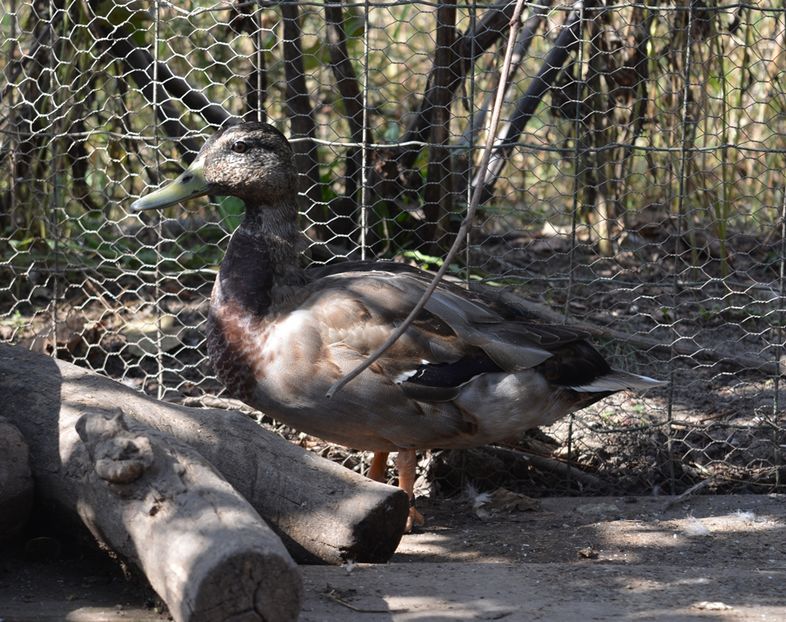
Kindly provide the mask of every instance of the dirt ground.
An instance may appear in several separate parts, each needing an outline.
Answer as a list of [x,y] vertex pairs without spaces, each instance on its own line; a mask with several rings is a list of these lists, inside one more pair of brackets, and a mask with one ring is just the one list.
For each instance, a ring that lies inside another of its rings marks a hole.
[[[782,495],[698,496],[676,504],[671,497],[548,498],[535,503],[513,496],[421,502],[420,509],[427,517],[427,526],[418,533],[405,537],[391,563],[382,565],[304,566],[305,596],[302,622],[449,620],[547,620],[553,622],[595,620],[719,621],[786,620],[786,497]],[[166,613],[153,593],[142,584],[124,579],[115,565],[93,555],[82,554],[53,561],[33,561],[20,555],[0,560],[0,618],[1,622],[64,620],[84,622],[135,620],[142,622],[167,620]]]

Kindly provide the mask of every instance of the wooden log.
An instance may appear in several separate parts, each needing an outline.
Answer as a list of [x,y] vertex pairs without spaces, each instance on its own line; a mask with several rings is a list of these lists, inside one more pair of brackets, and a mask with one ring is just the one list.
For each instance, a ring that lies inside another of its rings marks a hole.
[[[393,555],[404,531],[408,510],[408,497],[401,489],[371,481],[347,469],[304,450],[263,429],[246,416],[232,411],[190,408],[158,401],[92,372],[11,346],[0,345],[0,394],[30,411],[41,423],[27,423],[34,426],[55,418],[63,405],[84,408],[120,406],[127,417],[186,442],[214,465],[232,486],[246,498],[280,536],[295,560],[307,563],[341,563],[348,560],[383,563]],[[28,386],[36,386],[36,392],[28,392]]]
[[29,453],[28,446],[18,428],[5,418],[0,416],[0,542],[10,541],[20,533],[29,518],[33,499],[33,480],[29,462]]
[[298,569],[281,542],[253,508],[196,450],[169,435],[153,430],[124,415],[122,407],[105,407],[74,398],[67,390],[57,395],[53,391],[63,388],[59,374],[45,378],[26,364],[12,371],[14,359],[7,354],[24,352],[26,362],[44,363],[42,370],[58,371],[53,359],[5,346],[0,353],[0,381],[6,414],[22,431],[29,444],[31,463],[42,507],[53,506],[61,513],[79,518],[103,545],[141,570],[164,601],[177,622],[209,622],[230,619],[257,620],[296,620],[302,598],[302,581]]
[[53,489],[61,506],[73,505],[93,534],[110,548],[142,569],[154,589],[160,594],[175,621],[266,620],[295,620],[299,615],[303,588],[299,570],[279,539],[255,511],[195,450],[182,442],[126,418],[120,408],[111,410],[71,403],[60,407],[59,448],[64,467],[55,477]]

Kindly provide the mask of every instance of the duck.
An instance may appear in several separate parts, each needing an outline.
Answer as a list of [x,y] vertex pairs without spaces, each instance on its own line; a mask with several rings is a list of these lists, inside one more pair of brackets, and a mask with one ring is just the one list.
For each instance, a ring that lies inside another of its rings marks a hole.
[[329,398],[329,388],[366,359],[410,313],[433,276],[410,265],[389,261],[350,261],[303,268],[299,255],[297,174],[289,141],[272,125],[260,122],[243,122],[221,128],[206,141],[194,160],[175,180],[133,202],[131,212],[165,208],[202,195],[231,195],[245,202],[244,218],[232,235],[212,289],[206,331],[209,361],[230,395],[304,433],[359,450],[374,452],[367,476],[383,482],[389,454],[395,451],[399,485],[411,498],[406,531],[424,522],[413,501],[418,450],[468,448],[517,438],[529,429],[548,425],[618,391],[642,391],[664,384],[656,379],[612,368],[589,342],[587,334],[564,325],[548,325],[526,320],[455,284],[442,282],[404,334],[376,361]]

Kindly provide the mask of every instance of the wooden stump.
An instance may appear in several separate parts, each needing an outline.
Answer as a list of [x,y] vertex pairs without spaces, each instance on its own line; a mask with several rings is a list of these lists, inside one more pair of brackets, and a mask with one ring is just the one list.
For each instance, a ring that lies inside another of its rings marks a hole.
[[296,620],[303,593],[299,570],[281,542],[253,508],[196,450],[176,439],[125,416],[122,408],[91,403],[88,384],[78,382],[68,390],[53,359],[16,348],[0,345],[0,393],[4,398],[4,411],[23,434],[30,448],[30,461],[42,507],[54,507],[53,520],[64,514],[80,518],[100,543],[143,571],[150,583],[166,603],[173,618],[179,622],[210,622],[222,620]]

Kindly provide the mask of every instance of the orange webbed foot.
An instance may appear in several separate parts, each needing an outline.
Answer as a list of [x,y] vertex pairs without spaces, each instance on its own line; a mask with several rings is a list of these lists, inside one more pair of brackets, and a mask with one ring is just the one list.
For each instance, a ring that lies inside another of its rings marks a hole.
[[405,533],[412,533],[415,526],[421,527],[425,524],[425,520],[422,514],[412,505],[409,510],[409,514],[407,520],[405,529]]

